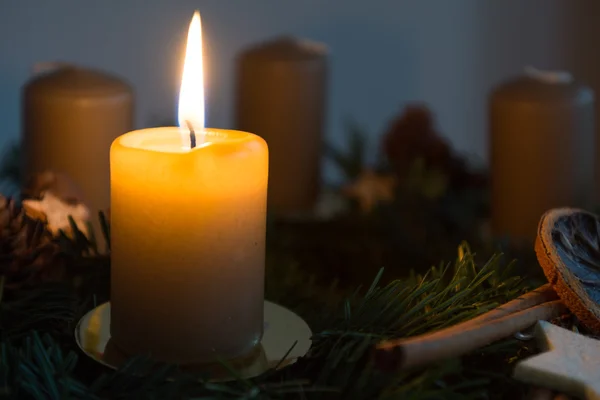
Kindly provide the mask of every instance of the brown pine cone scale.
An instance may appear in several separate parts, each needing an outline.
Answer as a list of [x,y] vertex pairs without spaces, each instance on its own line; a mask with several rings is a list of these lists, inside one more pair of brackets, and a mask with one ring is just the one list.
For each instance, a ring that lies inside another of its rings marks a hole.
[[0,195],[0,276],[4,276],[4,288],[10,290],[32,286],[41,282],[61,279],[64,274],[64,265],[58,244],[46,227],[44,222],[28,217],[22,208],[18,206],[14,200]]

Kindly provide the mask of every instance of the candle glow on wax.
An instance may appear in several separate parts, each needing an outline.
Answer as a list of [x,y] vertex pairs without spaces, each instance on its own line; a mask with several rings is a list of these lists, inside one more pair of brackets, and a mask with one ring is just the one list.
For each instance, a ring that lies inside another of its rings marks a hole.
[[202,41],[201,20],[200,13],[196,10],[190,24],[188,33],[186,51],[178,108],[178,122],[182,132],[183,143],[189,144],[190,140],[190,127],[198,136],[199,142],[202,143],[203,139],[203,130],[205,127],[205,110],[203,72]]
[[151,355],[154,360],[183,365],[204,365],[222,360],[233,360],[254,353],[260,346],[263,330],[267,186],[268,180],[268,147],[263,138],[248,132],[205,127],[200,14],[196,11],[190,25],[179,104],[179,126],[159,127],[130,131],[114,140],[110,150],[111,198],[111,340],[124,355]]

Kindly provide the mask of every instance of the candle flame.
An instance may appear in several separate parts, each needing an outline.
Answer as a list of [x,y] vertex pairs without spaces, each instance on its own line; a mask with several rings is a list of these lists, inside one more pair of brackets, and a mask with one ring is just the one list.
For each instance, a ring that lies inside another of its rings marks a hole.
[[[199,11],[195,11],[189,27],[185,59],[181,86],[180,91],[178,110],[178,117],[179,127],[187,129],[191,125],[197,132],[202,130],[205,126],[205,114],[204,91],[203,72],[202,39],[201,20]],[[190,140],[188,136],[186,142]]]

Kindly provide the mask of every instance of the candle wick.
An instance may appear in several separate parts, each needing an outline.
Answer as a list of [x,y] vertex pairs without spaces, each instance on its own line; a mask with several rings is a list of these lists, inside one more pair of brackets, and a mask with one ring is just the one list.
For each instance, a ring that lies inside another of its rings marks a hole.
[[186,123],[190,132],[190,146],[192,149],[196,147],[196,135],[193,127],[190,121],[186,121]]

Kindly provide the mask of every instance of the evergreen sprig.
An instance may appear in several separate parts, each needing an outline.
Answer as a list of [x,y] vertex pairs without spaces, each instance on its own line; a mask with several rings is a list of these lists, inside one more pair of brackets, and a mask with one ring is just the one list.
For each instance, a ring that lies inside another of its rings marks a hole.
[[[314,332],[313,345],[308,355],[293,365],[250,380],[235,378],[229,383],[207,382],[179,372],[175,366],[155,365],[145,357],[135,357],[117,371],[104,370],[89,377],[89,366],[80,357],[72,334],[76,321],[95,304],[90,298],[107,298],[108,284],[98,284],[97,271],[109,268],[109,259],[98,252],[93,237],[87,239],[73,222],[71,236],[61,235],[60,240],[72,270],[84,276],[78,282],[95,282],[84,290],[64,284],[49,284],[21,294],[15,300],[0,303],[0,319],[3,339],[0,345],[0,391],[7,398],[149,399],[182,398],[213,399],[430,399],[466,399],[486,393],[490,397],[503,398],[508,390],[521,390],[517,383],[508,384],[496,368],[477,363],[496,358],[501,367],[510,366],[505,359],[514,359],[521,346],[513,341],[458,359],[446,361],[424,369],[397,374],[376,370],[370,358],[372,346],[382,339],[410,336],[435,330],[470,319],[520,294],[524,289],[523,282],[498,253],[481,266],[467,244],[460,244],[455,262],[432,267],[425,275],[413,274],[407,278],[380,285],[383,269],[371,285],[346,294],[334,285],[323,287],[292,263],[282,263],[267,269],[267,297],[290,307],[305,317]],[[492,393],[488,389],[498,381],[503,381]],[[107,220],[104,238],[109,239]]]
[[[364,295],[358,290],[343,303],[334,319],[325,322],[313,337],[313,347],[305,363],[319,372],[316,377],[316,383],[343,388],[343,399],[360,399],[391,391],[404,393],[427,376],[437,375],[435,392],[458,390],[458,383],[453,385],[449,382],[439,387],[443,382],[443,376],[449,378],[445,365],[430,368],[415,381],[410,381],[406,375],[398,380],[391,375],[382,380],[382,373],[371,368],[368,356],[373,345],[381,340],[393,337],[406,337],[434,331],[472,318],[523,292],[522,279],[511,275],[511,264],[503,265],[500,255],[496,255],[481,267],[477,266],[474,255],[465,243],[459,247],[459,256],[454,263],[438,268],[432,268],[425,276],[414,275],[408,279],[394,281],[382,287],[376,286],[382,272]],[[460,384],[461,391],[471,393],[476,387],[481,391],[484,380],[469,380],[469,385],[464,379]],[[434,389],[428,386],[427,391]],[[452,371],[459,371],[453,367]]]
[[366,158],[367,138],[363,128],[359,126],[354,120],[348,120],[345,124],[347,135],[347,149],[342,150],[327,142],[324,147],[326,157],[330,158],[343,174],[346,179],[355,180],[365,168]]

